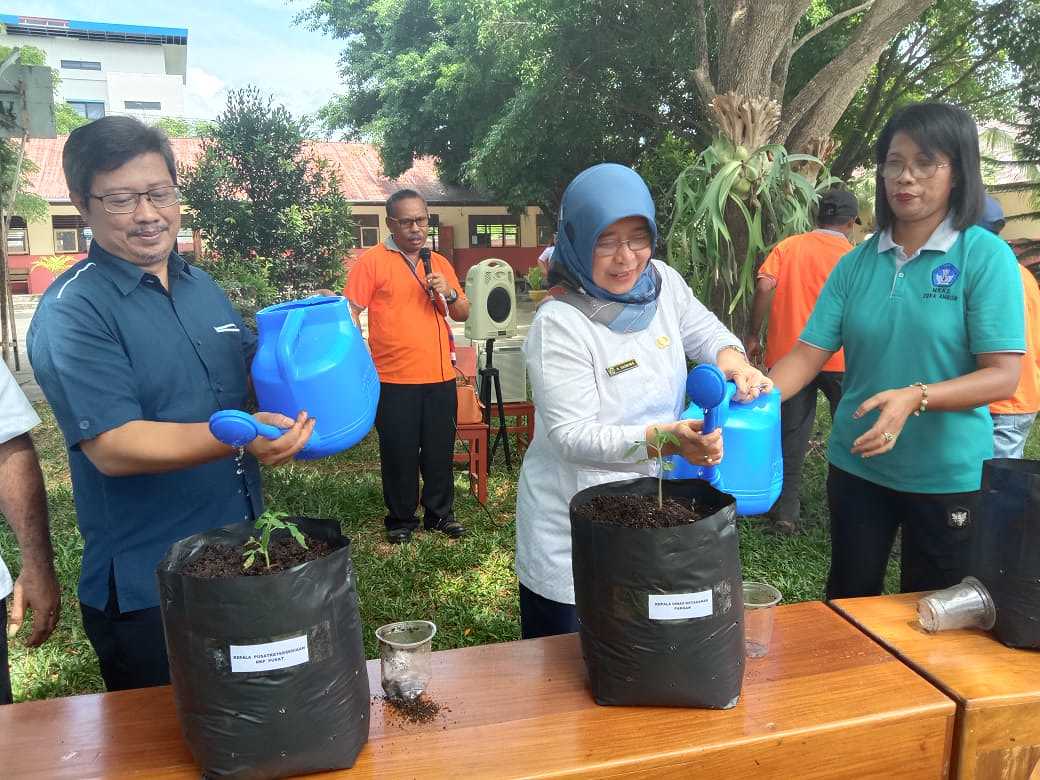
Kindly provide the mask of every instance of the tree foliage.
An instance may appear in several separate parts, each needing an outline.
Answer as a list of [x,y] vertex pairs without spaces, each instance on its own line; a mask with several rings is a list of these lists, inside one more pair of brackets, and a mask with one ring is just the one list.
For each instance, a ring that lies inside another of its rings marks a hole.
[[1036,60],[1036,39],[1026,31],[1035,28],[1040,2],[1033,0],[939,0],[917,20],[895,37],[882,54],[870,76],[834,131],[843,144],[833,166],[834,174],[846,179],[857,167],[872,163],[873,145],[885,121],[899,108],[914,101],[936,100],[957,103],[971,112],[981,124],[989,120],[1013,121],[1017,112],[1025,69]]
[[[382,150],[386,174],[394,176],[410,167],[413,155],[436,155],[446,180],[474,184],[515,208],[534,203],[554,212],[563,187],[577,171],[606,159],[633,165],[669,136],[687,144],[693,153],[705,149],[715,134],[710,103],[715,94],[732,91],[748,97],[762,96],[782,102],[783,114],[775,141],[791,143],[797,151],[813,136],[830,131],[889,39],[935,0],[753,0],[747,3],[730,0],[490,0],[315,0],[301,16],[310,24],[346,41],[340,65],[345,90],[321,114],[328,129],[375,141]],[[811,70],[800,64],[823,50],[831,55]]]
[[212,128],[213,123],[205,120],[194,121],[178,117],[163,116],[154,122],[154,126],[159,127],[171,138],[180,138],[201,137]]
[[275,293],[282,299],[302,296],[320,288],[339,289],[343,280],[343,260],[353,242],[349,206],[341,192],[338,179],[328,162],[318,158],[306,149],[303,123],[256,89],[248,88],[231,92],[225,110],[205,133],[202,153],[196,164],[181,171],[180,180],[185,203],[194,211],[193,226],[202,231],[207,252],[202,264],[228,285],[238,276],[244,290],[265,297]]

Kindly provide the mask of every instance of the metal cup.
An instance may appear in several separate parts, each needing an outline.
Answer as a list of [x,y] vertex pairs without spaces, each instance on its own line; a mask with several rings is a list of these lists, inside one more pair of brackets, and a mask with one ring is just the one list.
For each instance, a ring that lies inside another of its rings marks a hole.
[[992,597],[984,585],[976,578],[968,576],[962,582],[924,597],[918,601],[918,622],[924,630],[932,633],[946,630],[970,628],[991,629],[996,621],[996,610]]

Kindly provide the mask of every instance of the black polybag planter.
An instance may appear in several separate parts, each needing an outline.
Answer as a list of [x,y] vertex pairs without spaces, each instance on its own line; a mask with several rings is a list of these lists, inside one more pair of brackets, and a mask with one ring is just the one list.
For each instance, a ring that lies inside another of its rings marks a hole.
[[973,539],[973,573],[988,589],[994,600],[997,616],[994,633],[1003,644],[1016,648],[1040,648],[1040,461],[1012,459],[993,459],[984,462],[982,477],[981,516],[975,524]]
[[161,607],[177,711],[187,744],[205,776],[256,780],[351,767],[369,735],[369,689],[355,581],[349,543],[334,520],[293,518],[302,531],[337,548],[329,555],[276,574],[206,579],[180,574],[178,570],[210,544],[240,545],[256,532],[252,523],[241,523],[198,534],[175,543],[157,567]]
[[[580,637],[593,696],[600,705],[634,705],[727,708],[735,706],[740,694],[745,662],[742,583],[734,499],[701,480],[664,481],[664,496],[710,508],[714,514],[680,528],[638,529],[575,519],[574,509],[596,496],[657,495],[658,479],[642,478],[593,486],[576,494],[570,502],[574,585]],[[693,618],[661,619],[661,615],[693,614]]]

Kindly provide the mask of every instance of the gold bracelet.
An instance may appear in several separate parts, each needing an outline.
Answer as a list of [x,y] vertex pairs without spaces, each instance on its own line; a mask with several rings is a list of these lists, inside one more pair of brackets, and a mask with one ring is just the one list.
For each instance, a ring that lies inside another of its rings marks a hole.
[[926,411],[929,403],[928,392],[928,386],[921,382],[914,382],[910,387],[920,388],[921,394],[921,399],[918,409],[913,412],[914,416],[919,416]]

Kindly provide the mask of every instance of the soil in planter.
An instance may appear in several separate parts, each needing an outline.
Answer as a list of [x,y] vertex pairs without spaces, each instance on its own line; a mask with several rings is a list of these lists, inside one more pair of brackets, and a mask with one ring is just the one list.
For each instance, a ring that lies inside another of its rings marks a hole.
[[711,514],[711,511],[701,512],[696,508],[671,498],[665,498],[662,507],[658,508],[656,496],[617,496],[604,495],[595,497],[574,509],[576,519],[633,528],[667,528],[681,526],[694,522]]
[[269,569],[262,555],[257,554],[251,567],[243,570],[243,550],[241,546],[223,545],[211,545],[205,548],[199,556],[191,560],[181,569],[181,573],[205,579],[244,576],[257,576],[277,573],[291,568],[303,563],[321,558],[333,552],[334,548],[327,543],[309,536],[305,536],[308,546],[305,550],[292,537],[287,535],[274,539],[268,544],[271,564]]

